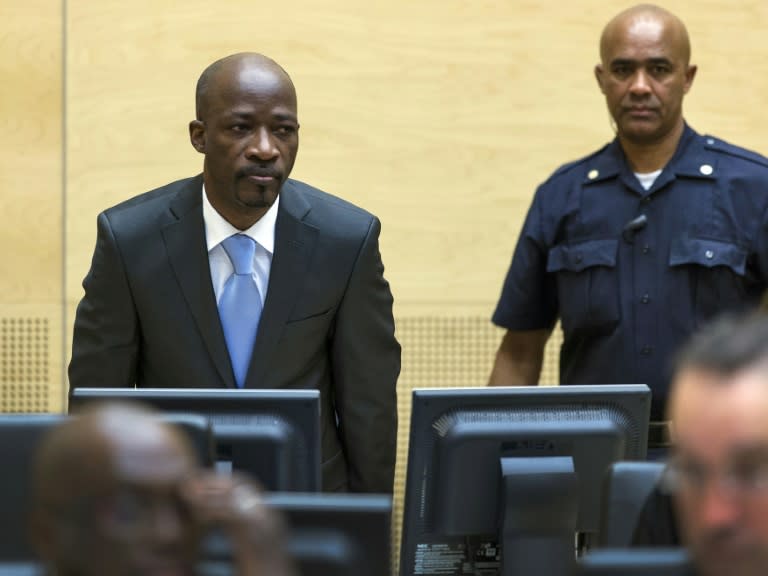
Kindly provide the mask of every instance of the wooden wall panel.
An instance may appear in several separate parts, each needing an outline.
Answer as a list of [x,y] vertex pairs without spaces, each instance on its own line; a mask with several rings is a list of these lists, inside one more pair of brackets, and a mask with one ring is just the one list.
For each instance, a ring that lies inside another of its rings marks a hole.
[[[69,70],[69,140],[67,297],[71,306],[81,295],[79,283],[88,267],[98,210],[151,187],[199,171],[201,160],[187,143],[186,125],[193,113],[192,92],[197,75],[213,58],[239,50],[260,50],[278,59],[292,75],[299,90],[302,144],[294,175],[358,203],[382,216],[383,252],[398,303],[410,307],[437,303],[450,310],[463,303],[485,302],[490,312],[533,190],[556,166],[596,148],[611,137],[605,108],[592,76],[599,32],[607,19],[625,3],[583,0],[568,3],[481,1],[370,2],[287,0],[278,8],[262,3],[152,0],[70,1],[68,24]],[[768,122],[760,107],[768,88],[766,46],[762,40],[768,9],[762,0],[735,3],[674,1],[668,4],[688,21],[700,74],[687,101],[688,117],[696,128],[766,151],[763,138]]]
[[3,256],[0,260],[0,411],[58,411],[62,407],[63,320],[63,295],[62,84],[62,0],[29,0],[23,3],[1,0],[0,6],[0,59],[0,135],[0,211],[3,221],[0,234]]

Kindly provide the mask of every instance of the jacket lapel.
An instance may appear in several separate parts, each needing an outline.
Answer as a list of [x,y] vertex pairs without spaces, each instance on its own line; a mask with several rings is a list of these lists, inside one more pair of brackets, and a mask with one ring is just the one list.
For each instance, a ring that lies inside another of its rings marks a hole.
[[211,279],[202,209],[202,175],[190,180],[189,184],[182,188],[170,204],[170,209],[175,219],[163,227],[161,231],[164,239],[169,261],[178,281],[180,289],[194,318],[203,341],[223,382],[230,388],[235,386],[234,379],[216,305]]
[[275,232],[275,244],[267,295],[263,310],[245,385],[252,388],[265,388],[271,360],[275,357],[275,353],[287,321],[303,286],[303,280],[308,269],[317,238],[318,229],[302,221],[311,208],[294,183],[290,180],[285,183],[281,192]]

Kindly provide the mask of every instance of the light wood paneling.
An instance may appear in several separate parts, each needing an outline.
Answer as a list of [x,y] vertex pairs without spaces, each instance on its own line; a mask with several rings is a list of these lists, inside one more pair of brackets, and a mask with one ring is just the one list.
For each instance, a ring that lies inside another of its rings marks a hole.
[[[486,302],[490,314],[533,188],[558,165],[591,151],[612,137],[603,103],[592,76],[601,26],[624,3],[587,0],[566,3],[423,0],[415,3],[285,0],[278,9],[248,2],[166,1],[70,1],[68,32],[70,82],[69,99],[68,298],[71,305],[80,297],[79,283],[88,267],[98,210],[148,188],[200,171],[201,160],[187,143],[186,125],[193,113],[192,87],[201,69],[216,57],[239,50],[260,50],[278,59],[292,75],[299,90],[302,144],[294,175],[367,207],[383,217],[383,255],[399,303]],[[700,74],[687,101],[688,118],[696,128],[766,151],[762,138],[768,121],[760,106],[768,89],[766,46],[763,40],[768,8],[762,0],[734,3],[712,2],[668,2],[688,23]]]
[[0,94],[0,206],[3,222],[0,233],[3,256],[0,260],[0,411],[58,411],[62,405],[63,346],[62,335],[63,270],[62,113],[62,0],[29,0],[23,3],[4,0],[0,4],[0,76],[2,83]]

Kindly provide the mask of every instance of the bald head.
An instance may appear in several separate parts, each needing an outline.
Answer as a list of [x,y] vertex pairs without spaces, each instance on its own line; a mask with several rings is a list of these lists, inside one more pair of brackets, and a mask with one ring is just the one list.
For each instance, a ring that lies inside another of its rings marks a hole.
[[92,493],[110,484],[114,475],[131,475],[141,471],[148,461],[146,457],[174,454],[178,456],[176,465],[193,465],[194,456],[187,440],[178,430],[158,419],[155,414],[141,407],[130,405],[102,405],[88,408],[77,417],[65,422],[45,439],[38,454],[36,476],[38,494],[51,505],[58,505],[71,500],[72,494]]
[[688,33],[684,23],[675,15],[663,8],[652,4],[640,4],[623,11],[610,20],[603,30],[600,41],[600,53],[601,59],[604,64],[609,61],[612,47],[621,39],[640,35],[649,29],[659,30],[670,39],[684,64],[689,64],[691,51]]
[[630,165],[635,172],[651,172],[661,169],[673,155],[684,129],[682,103],[694,80],[696,67],[690,64],[690,44],[685,26],[676,16],[655,5],[641,4],[628,9],[615,16],[604,28],[600,42],[600,62],[595,68],[595,75],[613,121],[613,125]]
[[223,218],[240,230],[246,230],[261,218],[275,202],[294,165],[299,143],[299,127],[295,87],[287,73],[274,61],[260,54],[240,53],[220,59],[209,66],[200,77],[197,87],[197,118],[189,123],[190,142],[196,151],[204,155],[203,176],[206,196],[213,207]]
[[295,104],[295,89],[289,75],[282,67],[273,60],[259,53],[244,52],[230,55],[213,62],[203,72],[198,80],[196,90],[196,116],[198,120],[204,120],[210,98],[215,91],[226,88],[239,81],[240,76],[247,76],[259,83],[272,83],[285,85],[293,94]]
[[37,456],[34,482],[33,539],[41,557],[63,576],[158,574],[169,568],[189,565],[192,560],[191,534],[179,520],[183,515],[178,494],[181,483],[197,470],[191,445],[182,433],[144,409],[131,405],[103,405],[93,407],[57,427],[44,439]]

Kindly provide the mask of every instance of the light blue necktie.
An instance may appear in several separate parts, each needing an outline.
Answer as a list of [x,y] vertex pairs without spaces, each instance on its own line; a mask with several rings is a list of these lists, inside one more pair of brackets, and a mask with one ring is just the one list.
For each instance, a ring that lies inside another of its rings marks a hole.
[[234,273],[226,280],[218,305],[220,318],[234,373],[237,386],[243,388],[256,336],[262,308],[262,304],[258,288],[253,277],[253,264],[256,242],[251,238],[242,234],[236,234],[224,240],[222,244],[234,267]]

